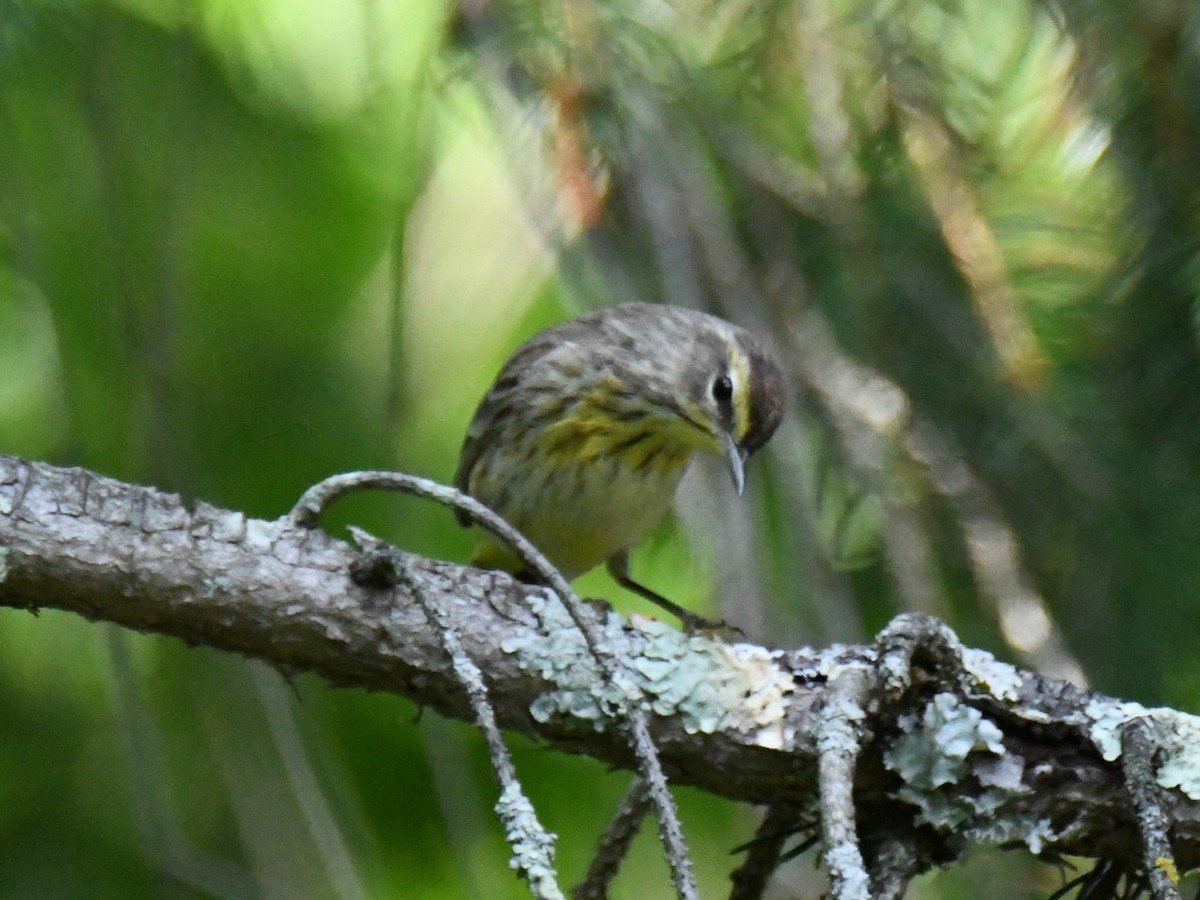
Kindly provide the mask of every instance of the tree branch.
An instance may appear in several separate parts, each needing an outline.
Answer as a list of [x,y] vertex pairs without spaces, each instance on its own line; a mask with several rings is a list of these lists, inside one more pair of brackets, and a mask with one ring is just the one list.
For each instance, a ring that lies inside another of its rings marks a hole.
[[817,808],[818,737],[829,732],[830,687],[847,668],[872,672],[851,799],[863,858],[871,869],[904,837],[903,878],[956,857],[966,840],[1102,858],[1130,872],[1142,870],[1144,836],[1121,770],[1125,724],[1138,719],[1153,725],[1139,735],[1138,762],[1159,788],[1154,798],[1156,829],[1147,846],[1160,846],[1168,829],[1180,873],[1200,863],[1200,723],[1192,716],[1125,703],[1016,669],[961,645],[948,627],[924,616],[901,616],[874,646],[784,651],[684,634],[661,623],[583,609],[606,655],[623,663],[619,678],[603,678],[588,645],[553,593],[509,577],[401,553],[407,578],[389,587],[361,586],[349,574],[362,553],[350,544],[283,519],[265,522],[200,503],[189,509],[175,496],[88,473],[0,456],[0,605],[36,610],[45,606],[254,657],[288,669],[316,672],[336,684],[393,691],[454,717],[471,718],[470,703],[453,672],[437,627],[424,613],[414,590],[443,612],[483,674],[499,726],[617,766],[636,768],[623,723],[608,717],[631,697],[645,697],[652,734],[669,779],[739,801]]

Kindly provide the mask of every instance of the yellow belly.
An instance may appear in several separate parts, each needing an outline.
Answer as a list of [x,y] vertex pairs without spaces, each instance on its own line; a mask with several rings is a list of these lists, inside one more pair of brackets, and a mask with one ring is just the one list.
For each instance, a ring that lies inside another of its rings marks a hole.
[[[521,531],[568,578],[573,578],[640,542],[660,523],[670,510],[675,491],[691,456],[690,447],[674,453],[666,454],[649,466],[628,465],[624,459],[601,457],[581,466],[557,465],[551,478],[523,480],[524,490],[482,478],[471,492]],[[527,568],[512,552],[482,535],[474,560],[475,565],[518,572]]]

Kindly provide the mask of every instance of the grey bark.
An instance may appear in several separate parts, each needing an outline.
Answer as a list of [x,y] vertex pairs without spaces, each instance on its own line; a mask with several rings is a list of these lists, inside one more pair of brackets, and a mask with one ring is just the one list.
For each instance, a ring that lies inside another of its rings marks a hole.
[[[769,651],[627,622],[612,614],[590,611],[612,655],[630,662],[629,681],[647,700],[651,730],[669,778],[737,801],[814,811],[820,794],[838,798],[840,841],[849,848],[856,838],[872,884],[891,884],[958,855],[968,840],[1104,858],[1136,871],[1145,859],[1138,804],[1130,799],[1120,757],[1123,729],[1132,720],[1144,723],[1136,768],[1141,790],[1154,781],[1155,856],[1186,872],[1200,861],[1200,777],[1194,757],[1200,734],[1196,719],[1170,710],[1147,710],[996,663],[985,654],[961,647],[951,631],[928,617],[902,616],[875,646]],[[54,608],[257,658],[284,669],[316,672],[337,685],[397,692],[452,717],[472,715],[438,633],[415,594],[453,620],[465,651],[482,671],[498,724],[568,752],[586,754],[613,766],[633,767],[636,762],[619,723],[605,721],[605,702],[575,715],[580,689],[574,661],[555,666],[553,653],[568,645],[569,618],[553,614],[554,596],[501,574],[402,553],[407,577],[387,588],[362,586],[349,574],[361,551],[322,531],[296,527],[287,517],[268,522],[86,472],[0,456],[0,605],[25,609]],[[830,731],[824,712],[848,716],[847,697],[830,697],[847,669],[863,669],[872,690],[852,693],[865,718],[855,723],[857,764],[827,766],[818,792],[818,764]],[[709,695],[681,696],[682,672],[699,658],[711,669],[703,684],[755,684],[714,716]],[[852,796],[858,833],[844,820]],[[840,770],[853,786],[829,781]],[[1175,858],[1163,857],[1168,834]]]

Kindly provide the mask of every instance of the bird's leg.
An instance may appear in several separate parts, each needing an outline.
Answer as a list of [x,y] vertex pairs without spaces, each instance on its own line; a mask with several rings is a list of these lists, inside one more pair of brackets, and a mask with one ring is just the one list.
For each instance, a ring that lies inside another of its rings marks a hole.
[[607,569],[617,583],[628,590],[659,606],[679,619],[685,630],[689,632],[702,631],[724,631],[730,627],[721,621],[704,618],[682,607],[636,581],[630,576],[628,555],[624,550],[607,559]]

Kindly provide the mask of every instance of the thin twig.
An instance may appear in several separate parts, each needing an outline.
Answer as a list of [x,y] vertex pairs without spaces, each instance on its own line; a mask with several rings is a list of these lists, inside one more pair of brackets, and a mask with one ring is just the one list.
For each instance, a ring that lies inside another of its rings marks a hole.
[[756,900],[762,896],[771,876],[780,863],[784,845],[795,830],[798,814],[796,808],[790,804],[780,803],[770,807],[759,826],[754,839],[746,845],[748,850],[747,858],[731,877],[733,885],[728,900]]
[[630,711],[629,723],[630,733],[633,739],[633,748],[641,764],[641,775],[647,782],[650,795],[658,814],[658,833],[668,858],[677,895],[682,900],[696,900],[698,893],[690,859],[672,795],[649,729],[649,718],[645,708],[637,707]]
[[[482,527],[506,542],[537,576],[555,592],[584,637],[594,657],[608,678],[615,679],[620,675],[621,662],[603,648],[603,641],[583,603],[557,568],[521,533],[497,514],[471,496],[432,480],[391,471],[358,471],[329,477],[307,489],[290,513],[290,519],[298,527],[315,528],[323,513],[339,498],[358,491],[372,489],[393,490],[431,500],[463,512]],[[676,891],[681,900],[693,900],[697,895],[694,875],[674,800],[669,791],[658,754],[650,734],[648,714],[643,706],[633,706],[625,710],[630,739],[658,815],[660,836],[671,868]]]
[[622,800],[617,811],[601,839],[585,877],[572,891],[572,900],[606,900],[611,885],[651,805],[651,799],[646,781],[640,776],[634,779]]
[[471,706],[476,724],[482,732],[501,792],[496,808],[513,852],[513,865],[527,881],[534,896],[542,900],[564,900],[554,865],[554,843],[557,837],[542,826],[532,805],[522,791],[516,771],[496,720],[483,674],[464,648],[457,628],[440,606],[427,600],[424,593],[411,577],[395,549],[356,528],[351,531],[366,555],[390,560],[397,582],[411,592],[424,612],[437,627],[456,678],[463,689]]
[[1162,807],[1153,758],[1156,744],[1151,732],[1152,724],[1144,718],[1133,718],[1122,728],[1122,770],[1127,791],[1134,804],[1143,847],[1143,864],[1152,897],[1156,900],[1179,900],[1178,884],[1179,876],[1169,837],[1169,821]]
[[853,795],[854,776],[861,747],[866,713],[864,708],[871,681],[868,670],[860,666],[847,666],[831,676],[829,697],[821,715],[817,736],[819,793],[825,849],[825,861],[830,873],[832,896],[840,900],[870,900],[870,881],[859,846]]
[[912,879],[920,870],[918,855],[912,834],[897,834],[886,837],[873,855],[870,867],[871,879],[871,891],[873,900],[902,900]]

